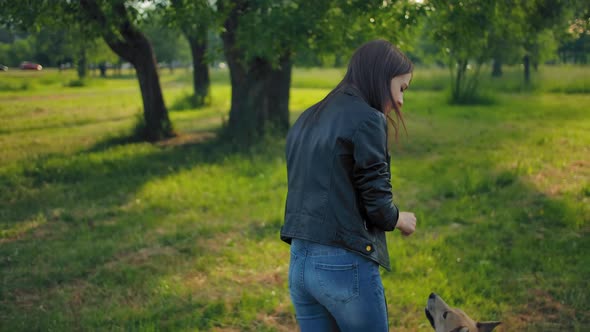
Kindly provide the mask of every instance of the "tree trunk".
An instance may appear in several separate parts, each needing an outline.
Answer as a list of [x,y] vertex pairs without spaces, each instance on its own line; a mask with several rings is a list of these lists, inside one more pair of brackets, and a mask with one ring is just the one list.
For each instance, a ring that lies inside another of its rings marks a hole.
[[207,31],[205,28],[204,33],[200,33],[200,36],[185,34],[190,46],[192,55],[193,73],[194,105],[195,107],[206,105],[209,99],[210,83],[209,69],[205,57],[207,46]]
[[149,40],[136,28],[128,18],[127,12],[123,2],[114,3],[112,13],[117,16],[117,35],[109,28],[109,22],[95,0],[80,0],[81,7],[89,19],[106,28],[103,32],[103,36],[106,42],[113,51],[122,58],[132,63],[136,71],[142,96],[144,111],[144,126],[139,134],[148,141],[156,141],[166,137],[175,136],[164,101],[159,80],[155,56]]
[[79,52],[79,56],[77,62],[77,69],[78,77],[80,80],[84,79],[87,75],[87,63],[86,50],[82,48]]
[[495,58],[493,59],[492,70],[492,77],[501,77],[503,73],[502,70],[502,62],[499,58]]
[[[131,53],[127,60],[133,64],[139,81],[142,97],[144,110],[145,130],[142,136],[149,141],[156,141],[168,137],[174,136],[172,127],[164,101],[160,84],[156,61],[151,45],[144,35],[138,32],[135,38],[119,44],[117,48],[122,52],[118,55],[122,55],[126,53]],[[118,51],[112,47],[115,52]]]
[[256,142],[258,138],[269,132],[282,134],[286,133],[289,127],[289,112],[288,108],[289,98],[289,91],[292,65],[289,57],[284,57],[280,68],[273,69],[271,65],[267,60],[258,58],[252,61],[247,69],[236,63],[236,59],[228,60],[232,85],[232,96],[230,113],[227,131],[236,142],[242,142],[248,145]]
[[530,83],[530,59],[529,55],[525,55],[523,59],[524,69],[524,81],[526,85],[529,85]]
[[455,78],[455,82],[454,88],[452,92],[452,98],[454,102],[458,102],[462,101],[464,92],[464,84],[467,65],[467,60],[459,60],[457,64],[457,70]]
[[558,51],[558,55],[561,63],[564,64],[565,64],[565,51]]
[[335,68],[339,68],[343,66],[343,61],[341,53],[336,53],[338,54],[335,54],[334,66]]
[[[153,55],[147,53],[147,57],[140,54],[130,61],[135,67],[140,86],[144,108],[145,131],[143,136],[149,141],[156,141],[168,137],[173,136],[173,131],[164,102],[161,90],[158,73]],[[148,48],[151,52],[151,45],[147,43],[142,46],[147,52]]]
[[269,116],[268,118],[274,129],[281,133],[286,134],[290,126],[289,117],[289,108],[290,90],[292,67],[292,62],[290,54],[285,54],[279,61],[279,67],[271,70],[270,78],[268,84],[267,93],[269,100]]
[[471,98],[475,97],[477,92],[479,80],[479,76],[483,61],[482,60],[478,60],[475,64],[475,68],[470,75],[470,76],[469,80],[466,79],[467,82],[465,90],[466,91],[465,95],[469,98]]
[[104,61],[100,63],[99,63],[98,67],[100,72],[100,76],[103,78],[107,77],[106,76],[107,67],[105,62]]
[[[235,33],[237,28],[239,13],[243,11],[246,4],[242,2],[233,6],[224,24],[225,30],[222,34],[225,57],[229,67],[232,90],[230,115],[226,130],[226,134],[233,140],[241,144],[249,145],[253,144],[262,136],[269,132],[285,134],[289,127],[289,112],[288,107],[292,65],[291,52],[285,51],[279,59],[278,67],[274,68],[268,59],[255,58],[244,64],[244,52],[237,46]],[[218,2],[223,6],[223,2]]]

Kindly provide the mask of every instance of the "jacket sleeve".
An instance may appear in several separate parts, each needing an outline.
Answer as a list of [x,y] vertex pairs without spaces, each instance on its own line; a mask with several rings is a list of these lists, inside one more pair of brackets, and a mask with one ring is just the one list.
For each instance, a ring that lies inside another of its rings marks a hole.
[[352,137],[352,141],[354,148],[353,154],[354,158],[353,178],[354,184],[361,197],[361,201],[364,207],[369,223],[380,228],[385,231],[394,231],[400,213],[393,202],[392,189],[390,179],[390,172],[387,157],[387,122],[384,114],[372,111],[369,118],[360,125]]

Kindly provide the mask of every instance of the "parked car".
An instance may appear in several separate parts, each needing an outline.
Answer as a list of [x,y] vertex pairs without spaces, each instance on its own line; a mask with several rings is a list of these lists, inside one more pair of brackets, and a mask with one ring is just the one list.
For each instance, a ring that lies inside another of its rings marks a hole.
[[42,66],[39,64],[34,63],[26,61],[21,63],[20,68],[24,70],[42,70]]
[[8,69],[8,67],[1,64],[0,65],[0,71],[7,71]]

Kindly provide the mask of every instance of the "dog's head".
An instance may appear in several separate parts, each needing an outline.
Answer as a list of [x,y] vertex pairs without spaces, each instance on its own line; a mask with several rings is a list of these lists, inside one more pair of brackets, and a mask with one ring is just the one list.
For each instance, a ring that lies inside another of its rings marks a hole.
[[432,292],[429,297],[425,311],[427,317],[435,331],[436,332],[490,332],[501,322],[476,322],[459,309],[449,307],[439,296]]

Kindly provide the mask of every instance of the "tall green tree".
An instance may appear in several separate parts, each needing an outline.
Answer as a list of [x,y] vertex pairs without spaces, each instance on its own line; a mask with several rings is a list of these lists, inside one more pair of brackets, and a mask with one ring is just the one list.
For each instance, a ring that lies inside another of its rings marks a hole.
[[188,61],[191,57],[189,47],[187,42],[177,27],[167,24],[159,11],[154,10],[145,21],[140,26],[141,30],[146,34],[150,41],[154,50],[155,55],[159,63],[166,63],[166,64],[172,73],[176,62]]
[[492,59],[492,70],[491,75],[494,77],[499,77],[503,75],[502,68],[502,64],[509,64],[520,63],[523,55],[522,41],[524,37],[523,25],[525,13],[519,6],[515,6],[514,1],[510,0],[499,0],[493,2],[493,20],[488,36],[487,49]]
[[337,0],[315,1],[300,0],[284,1],[260,0],[218,0],[216,9],[224,17],[222,37],[225,57],[229,67],[232,90],[231,109],[226,131],[231,138],[238,142],[247,144],[253,142],[270,130],[280,133],[285,133],[289,127],[289,94],[294,56],[298,51],[311,49],[345,53],[371,38],[381,37],[395,40],[402,32],[401,25],[397,19],[399,12],[393,10],[394,1]]
[[159,8],[165,13],[164,17],[169,24],[179,29],[188,41],[192,56],[193,78],[193,96],[192,98],[193,106],[197,107],[205,105],[210,98],[210,79],[207,55],[208,43],[208,31],[219,23],[219,16],[213,5],[208,0],[171,0],[157,3]]
[[144,121],[145,125],[140,135],[147,140],[154,141],[174,135],[173,130],[164,101],[160,84],[156,61],[151,44],[142,32],[136,26],[134,19],[138,13],[136,9],[128,6],[121,0],[102,1],[98,0],[80,0],[80,7],[81,13],[80,17],[97,27],[105,27],[99,30],[106,42],[116,54],[133,64],[136,70],[142,95],[144,110]]
[[16,39],[10,43],[0,43],[0,64],[5,65],[11,67],[18,67],[23,59],[34,59],[33,56],[34,52],[33,47],[32,38],[28,39]]
[[77,73],[79,79],[84,79],[87,75],[88,71],[90,51],[96,47],[99,37],[92,33],[89,26],[80,25],[80,22],[72,22],[72,25],[67,29],[66,33],[67,43],[71,57],[75,60]]
[[[315,13],[301,8],[298,2],[282,2],[247,0],[220,0],[217,4],[220,12],[225,13],[222,37],[225,57],[228,64],[232,89],[230,113],[226,131],[235,142],[250,144],[254,142],[270,128],[275,131],[286,132],[289,126],[289,111],[288,107],[291,78],[292,58],[298,41],[297,34],[310,35],[308,31],[303,30],[303,22],[313,22],[319,19],[315,14],[325,12],[327,1],[319,3]],[[311,15],[306,18],[302,15],[306,11]]]
[[11,26],[17,26],[24,29],[35,29],[41,26],[50,26],[65,27],[75,25],[83,29],[87,38],[102,37],[112,50],[118,55],[133,64],[136,70],[142,96],[144,112],[144,124],[140,133],[142,138],[151,141],[155,141],[173,135],[173,130],[164,101],[162,93],[154,55],[150,42],[136,26],[142,12],[131,3],[123,0],[81,0],[77,1],[61,0],[24,0],[20,1],[0,0],[0,8],[4,8],[0,14],[0,23]]
[[395,44],[407,53],[413,49],[413,45],[409,42],[416,37],[414,32],[419,19],[424,13],[424,6],[416,6],[414,2],[406,0],[396,1],[387,0],[378,2],[372,1],[333,1],[319,21],[309,25],[311,29],[309,38],[297,51],[297,55],[302,54],[305,60],[313,62],[317,65],[326,65],[320,60],[327,59],[333,60],[328,65],[333,65],[337,67],[343,66],[354,50],[364,42],[377,38],[383,38]]
[[493,57],[492,76],[500,76],[502,63],[514,64],[523,63],[524,78],[525,84],[530,84],[530,67],[536,68],[538,64],[549,59],[556,57],[556,52],[559,42],[566,38],[565,33],[572,18],[576,12],[582,12],[587,6],[582,5],[582,1],[568,0],[499,0],[492,3],[494,9],[491,27],[488,34],[488,50]]
[[523,63],[525,84],[530,84],[530,71],[531,63],[535,68],[547,53],[553,53],[556,49],[555,32],[561,30],[565,30],[569,19],[574,13],[576,7],[574,1],[570,0],[521,0],[519,4],[524,13],[523,28],[522,26],[523,33],[522,46],[524,50]]
[[576,11],[574,16],[568,24],[567,28],[559,37],[560,42],[559,51],[561,61],[565,63],[570,62],[582,64],[587,64],[590,57],[590,7],[583,8],[580,8]]
[[483,63],[490,59],[491,54],[488,50],[489,33],[494,29],[496,13],[493,1],[465,0],[430,0],[426,6],[427,20],[425,27],[429,32],[433,42],[438,45],[442,55],[446,62],[450,71],[452,84],[451,89],[451,101],[460,103],[471,100],[477,92],[480,70]]
[[106,43],[103,38],[98,38],[91,46],[88,50],[88,60],[94,67],[100,69],[100,77],[106,77],[107,64],[114,64],[118,62],[119,58]]

